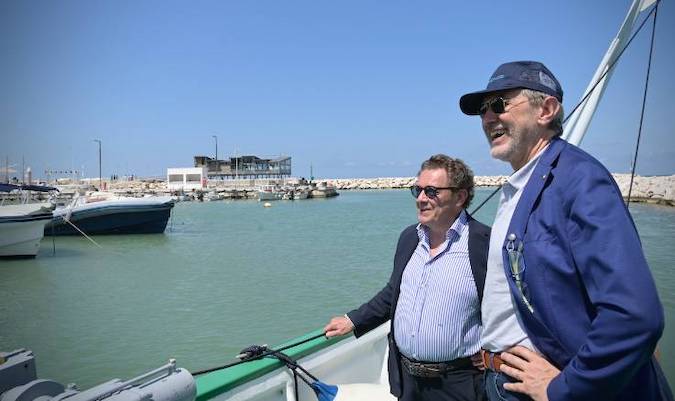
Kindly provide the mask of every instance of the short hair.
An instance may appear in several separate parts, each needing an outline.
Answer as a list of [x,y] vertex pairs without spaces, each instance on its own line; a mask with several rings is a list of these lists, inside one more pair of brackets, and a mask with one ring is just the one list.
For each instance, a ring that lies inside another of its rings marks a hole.
[[[533,106],[541,106],[546,98],[552,95],[541,92],[529,89],[521,89],[521,94],[528,98],[529,102]],[[558,114],[554,118],[549,124],[548,128],[554,131],[555,136],[561,136],[563,132],[564,109],[563,108],[562,103],[560,103],[560,108]]]
[[461,160],[456,158],[452,158],[444,154],[437,154],[424,161],[421,165],[418,175],[424,170],[439,169],[444,169],[447,173],[449,180],[449,186],[451,186],[466,190],[468,194],[463,206],[465,209],[469,206],[474,196],[474,176],[472,170]]

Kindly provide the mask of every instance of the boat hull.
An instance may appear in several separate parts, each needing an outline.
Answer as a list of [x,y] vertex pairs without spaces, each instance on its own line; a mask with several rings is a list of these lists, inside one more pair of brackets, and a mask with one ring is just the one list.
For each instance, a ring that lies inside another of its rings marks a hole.
[[[330,339],[320,338],[305,344],[283,351],[323,382],[337,386],[338,390],[335,400],[367,401],[393,401],[397,400],[389,392],[387,363],[388,347],[387,336],[390,324],[386,323],[357,339],[351,335],[341,339]],[[210,373],[196,378],[197,386],[197,401],[215,400],[220,401],[241,401],[245,400],[268,401],[295,401],[295,385],[292,372],[275,360],[266,358]],[[299,381],[298,386],[298,400],[313,400],[317,397],[308,386]],[[314,336],[316,331],[293,341]]]
[[258,193],[258,197],[259,201],[264,201],[281,200],[283,196],[283,192],[275,192],[259,191]]
[[52,220],[52,213],[45,213],[47,214],[13,217],[4,217],[0,218],[0,258],[33,258],[37,255],[43,235],[43,231],[46,224]]
[[88,235],[146,234],[163,233],[166,227],[173,205],[173,201],[158,205],[100,205],[99,207],[82,209],[73,209],[69,217],[70,224],[66,221],[68,210],[56,210],[53,221],[44,228],[44,235],[48,236],[53,235],[81,235],[74,225]]

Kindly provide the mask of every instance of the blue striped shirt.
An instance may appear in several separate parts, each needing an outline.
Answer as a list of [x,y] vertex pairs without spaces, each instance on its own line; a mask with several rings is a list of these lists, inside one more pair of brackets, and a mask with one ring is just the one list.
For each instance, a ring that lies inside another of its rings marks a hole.
[[430,254],[430,247],[427,228],[421,225],[417,227],[420,240],[403,273],[399,296],[394,319],[394,338],[401,353],[406,357],[421,361],[432,362],[442,362],[472,355],[479,351],[481,328],[480,305],[469,259],[468,246],[469,229],[467,215],[463,210],[446,234],[446,240],[441,246],[441,250],[433,259]]

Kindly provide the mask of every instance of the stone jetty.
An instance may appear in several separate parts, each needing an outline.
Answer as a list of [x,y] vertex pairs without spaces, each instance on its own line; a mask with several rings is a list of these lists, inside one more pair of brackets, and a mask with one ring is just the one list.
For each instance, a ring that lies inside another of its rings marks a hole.
[[[652,203],[671,206],[675,206],[675,175],[668,176],[635,176],[631,196],[631,201]],[[390,177],[388,178],[363,178],[341,179],[325,179],[328,185],[335,186],[337,190],[393,189],[407,188],[413,185],[416,177]],[[475,182],[478,187],[494,187],[503,184],[508,176],[475,176]],[[620,189],[623,197],[627,199],[630,182],[630,174],[612,174]]]

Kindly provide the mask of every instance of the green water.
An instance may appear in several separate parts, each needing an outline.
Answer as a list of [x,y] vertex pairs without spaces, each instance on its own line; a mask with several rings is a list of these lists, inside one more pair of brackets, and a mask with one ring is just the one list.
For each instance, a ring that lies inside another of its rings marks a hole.
[[[270,209],[255,201],[180,203],[174,209],[165,235],[109,236],[93,237],[103,248],[97,248],[82,237],[56,237],[56,254],[52,256],[52,238],[45,239],[36,260],[0,261],[0,351],[28,347],[37,354],[38,374],[64,383],[75,382],[83,389],[115,377],[130,378],[176,357],[179,365],[193,371],[221,364],[250,344],[276,344],[323,326],[331,316],[341,314],[368,299],[384,285],[390,273],[395,244],[401,228],[415,222],[414,200],[406,190],[344,192],[334,199],[274,202]],[[669,381],[675,384],[675,341],[671,324],[675,315],[675,278],[672,273],[672,252],[675,241],[675,209],[633,204],[632,210],[666,310],[667,326],[660,347]],[[492,200],[476,215],[480,221],[491,223],[497,204]],[[474,205],[487,196],[489,190],[479,190]]]

